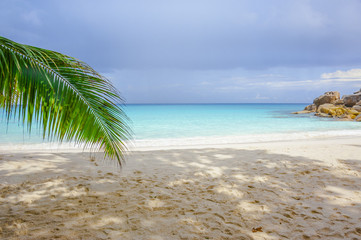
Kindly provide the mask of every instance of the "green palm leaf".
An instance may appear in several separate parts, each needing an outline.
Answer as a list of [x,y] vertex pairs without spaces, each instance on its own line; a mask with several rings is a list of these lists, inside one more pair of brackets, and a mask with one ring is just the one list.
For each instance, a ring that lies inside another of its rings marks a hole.
[[85,143],[86,147],[104,150],[106,157],[115,158],[121,165],[123,158],[123,154],[126,149],[125,141],[130,138],[130,132],[126,123],[128,119],[119,104],[123,102],[118,92],[107,79],[103,77],[85,63],[57,52],[17,43],[0,36],[0,107],[4,108],[8,120],[13,113],[31,130],[31,125],[35,120],[42,128],[43,136],[60,141],[74,141],[78,143]]

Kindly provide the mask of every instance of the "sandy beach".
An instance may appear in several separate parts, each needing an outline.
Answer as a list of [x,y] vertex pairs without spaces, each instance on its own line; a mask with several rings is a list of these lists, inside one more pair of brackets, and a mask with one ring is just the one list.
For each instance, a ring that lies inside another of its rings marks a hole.
[[128,154],[122,170],[117,167],[115,163],[92,157],[88,153],[77,150],[1,149],[0,158],[0,239],[152,239],[156,240],[175,239],[361,239],[361,137],[344,138],[211,146],[191,146],[165,150],[149,149],[138,149]]

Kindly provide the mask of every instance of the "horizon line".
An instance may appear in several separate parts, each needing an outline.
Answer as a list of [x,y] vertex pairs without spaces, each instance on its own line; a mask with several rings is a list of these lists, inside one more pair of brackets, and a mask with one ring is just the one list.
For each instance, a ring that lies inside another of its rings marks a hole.
[[126,102],[121,104],[128,105],[194,105],[199,104],[206,105],[219,104],[217,105],[226,104],[308,104],[308,105],[313,103],[296,102],[288,103],[266,103],[252,102],[248,102],[230,103],[226,103],[228,102],[222,103],[128,103]]

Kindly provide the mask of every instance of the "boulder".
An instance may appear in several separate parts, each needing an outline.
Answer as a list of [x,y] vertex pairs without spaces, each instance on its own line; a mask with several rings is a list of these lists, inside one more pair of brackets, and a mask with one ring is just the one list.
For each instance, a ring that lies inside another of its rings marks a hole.
[[353,119],[361,113],[353,109],[347,109],[347,111],[351,118]]
[[343,105],[344,103],[342,99],[340,99],[336,100],[333,104],[338,105]]
[[304,112],[305,111],[315,112],[317,108],[315,104],[312,104],[307,106],[304,108]]
[[326,103],[327,104],[323,104],[317,108],[317,112],[319,113],[323,113],[328,114],[331,109],[335,107],[336,107],[336,106],[332,104]]
[[353,120],[360,122],[361,120],[361,114],[360,114]]
[[339,120],[352,120],[350,116],[351,115],[349,115],[346,113],[338,117]]
[[346,120],[344,121],[350,120],[361,121],[361,89],[353,94],[344,96],[340,100],[340,93],[336,91],[331,91],[324,94],[313,100],[313,104],[306,106],[303,111],[294,112],[293,114],[300,114],[307,113],[316,112],[315,115],[321,117],[331,117],[335,118],[339,120]]
[[359,105],[355,105],[351,108],[354,110],[358,112],[361,112],[361,106]]
[[329,103],[333,103],[340,99],[340,93],[336,91],[332,91],[328,92],[324,92],[326,93],[320,96],[315,99],[314,99],[313,103],[317,106],[319,106],[323,104]]
[[358,94],[361,93],[361,89],[355,92],[354,93],[354,94]]
[[329,111],[329,115],[330,115],[334,117],[340,117],[342,116],[346,114],[344,113],[348,113],[347,110],[342,107],[334,107],[336,108],[331,108]]
[[344,101],[344,105],[348,107],[351,107],[355,105],[360,101],[361,101],[361,93],[357,93],[359,94],[355,94],[347,95],[343,96],[342,99]]
[[330,110],[329,113],[331,116],[336,117],[341,117],[345,115],[346,112],[347,114],[347,111],[343,108],[334,108]]
[[303,111],[292,112],[292,114],[304,114],[313,112],[315,111],[301,110]]
[[316,113],[315,116],[324,117],[329,117],[327,118],[333,117],[329,115],[324,113]]
[[322,104],[317,110],[317,112],[320,114],[327,114],[330,116],[337,118],[346,118],[353,119],[361,113],[359,112],[354,109],[346,108],[347,107],[336,105],[338,106],[331,104]]
[[355,118],[359,115],[349,115],[351,119],[357,119]]

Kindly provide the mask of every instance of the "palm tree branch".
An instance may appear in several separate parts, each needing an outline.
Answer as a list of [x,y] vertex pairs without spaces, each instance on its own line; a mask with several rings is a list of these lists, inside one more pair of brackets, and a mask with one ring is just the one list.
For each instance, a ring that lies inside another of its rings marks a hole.
[[[4,94],[0,93],[0,106],[4,106],[9,116],[11,111],[10,106],[14,107],[12,101],[23,103],[18,113],[22,112],[23,122],[27,113],[27,120],[31,127],[34,107],[36,119],[42,118],[44,137],[47,130],[49,137],[56,137],[60,140],[66,139],[84,142],[92,146],[97,145],[105,150],[106,155],[117,158],[120,164],[123,157],[122,152],[126,147],[124,143],[131,136],[125,121],[129,120],[121,109],[113,101],[123,101],[114,87],[104,78],[86,64],[68,56],[55,52],[43,49],[15,43],[9,40],[0,37],[0,69],[3,73],[0,76],[4,78],[7,85],[15,84],[32,89],[28,94],[23,90],[18,93],[10,85],[11,90],[4,92],[4,86],[0,86]],[[40,80],[34,81],[34,76],[24,73],[30,67]],[[5,50],[13,61],[6,62]],[[96,131],[89,125],[93,120],[96,124]],[[42,87],[37,92],[31,84]],[[81,114],[79,110],[81,106],[86,108]],[[73,115],[77,111],[79,119]],[[14,77],[14,79],[6,79],[6,77]],[[32,80],[25,84],[24,80]],[[47,88],[52,88],[50,92]]]

